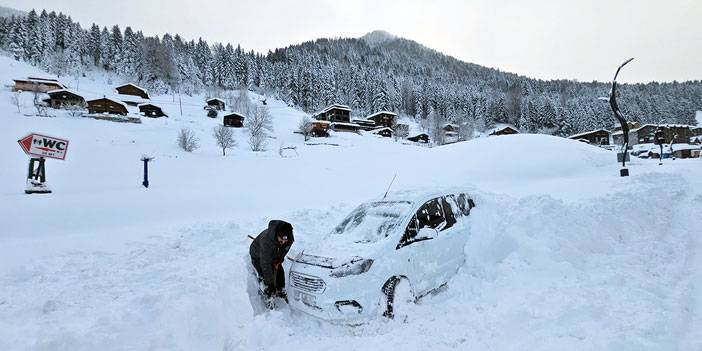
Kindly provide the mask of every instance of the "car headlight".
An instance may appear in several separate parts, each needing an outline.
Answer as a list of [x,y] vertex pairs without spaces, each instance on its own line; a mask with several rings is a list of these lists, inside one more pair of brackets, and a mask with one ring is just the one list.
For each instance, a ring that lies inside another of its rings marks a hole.
[[348,262],[334,269],[329,275],[337,278],[352,275],[358,275],[367,272],[371,268],[373,261],[372,259],[364,259],[359,257],[355,257]]

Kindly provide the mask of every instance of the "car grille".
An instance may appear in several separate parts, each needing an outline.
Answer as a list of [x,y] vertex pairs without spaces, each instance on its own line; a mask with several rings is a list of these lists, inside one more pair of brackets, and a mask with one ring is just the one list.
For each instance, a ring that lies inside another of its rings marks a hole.
[[293,286],[303,291],[311,293],[319,294],[323,292],[326,288],[325,282],[321,279],[316,277],[303,274],[294,271],[290,273],[290,278]]

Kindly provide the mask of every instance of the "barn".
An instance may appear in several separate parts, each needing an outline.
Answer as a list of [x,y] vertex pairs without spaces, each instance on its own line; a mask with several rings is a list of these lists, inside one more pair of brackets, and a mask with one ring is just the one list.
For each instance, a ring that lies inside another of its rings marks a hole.
[[126,116],[128,113],[127,106],[122,102],[103,97],[103,98],[87,101],[89,113],[102,113],[124,115]]
[[148,92],[143,88],[131,83],[129,83],[116,87],[115,90],[121,95],[125,95],[136,96],[140,97],[144,99],[149,99]]
[[155,117],[153,118],[162,117],[168,117],[162,110],[160,107],[150,103],[145,103],[147,104],[139,104],[138,106],[140,113],[147,117]]
[[246,117],[242,115],[237,113],[230,113],[232,114],[225,115],[223,118],[223,125],[225,126],[237,128],[242,128],[245,118]]
[[387,127],[391,128],[394,125],[397,114],[392,112],[386,111],[380,111],[366,117],[366,119],[374,121],[376,125],[381,126]]
[[46,93],[53,90],[66,89],[58,80],[54,79],[46,78],[29,77],[26,79],[15,79],[14,82],[13,91],[21,91],[30,92],[37,91],[42,93]]
[[81,96],[74,92],[70,91],[66,89],[59,89],[47,92],[50,98],[43,100],[51,107],[57,109],[71,107],[84,107],[86,103],[85,99]]
[[219,111],[224,111],[225,109],[225,103],[222,99],[216,98],[211,98],[206,101],[206,106],[203,108],[208,109],[213,109]]
[[603,129],[598,130],[590,131],[577,134],[568,137],[569,139],[585,141],[589,144],[594,145],[610,145],[610,132]]
[[351,110],[349,106],[338,104],[333,104],[314,114],[312,118],[319,120],[333,122],[349,123]]

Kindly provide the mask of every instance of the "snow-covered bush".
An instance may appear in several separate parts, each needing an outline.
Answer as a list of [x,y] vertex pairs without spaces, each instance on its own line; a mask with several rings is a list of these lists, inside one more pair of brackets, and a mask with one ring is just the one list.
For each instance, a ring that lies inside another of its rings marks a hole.
[[195,135],[191,128],[183,127],[180,131],[177,140],[178,146],[183,150],[187,152],[191,152],[195,150],[199,147],[199,139]]
[[305,141],[309,141],[312,130],[312,120],[309,116],[305,115],[301,119],[298,126],[298,132],[302,134],[303,134],[304,138]]

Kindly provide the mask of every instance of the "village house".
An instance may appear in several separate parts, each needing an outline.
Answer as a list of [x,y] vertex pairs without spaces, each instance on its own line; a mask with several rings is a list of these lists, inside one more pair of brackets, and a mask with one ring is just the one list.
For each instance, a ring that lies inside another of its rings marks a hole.
[[224,116],[223,119],[223,125],[229,127],[240,128],[244,127],[243,126],[244,121],[246,117],[238,113],[231,113],[229,114]]
[[444,135],[444,143],[453,143],[458,141],[459,139],[459,134],[460,126],[456,124],[452,123],[445,123],[442,128]]
[[15,79],[14,82],[13,91],[18,91],[31,92],[35,91],[42,93],[46,93],[53,90],[66,89],[58,80],[46,78],[29,77],[26,79]]
[[50,98],[43,100],[52,108],[58,109],[65,108],[69,108],[76,107],[81,108],[85,107],[86,103],[84,98],[76,93],[70,91],[66,89],[59,89],[47,92]]
[[217,111],[224,111],[225,109],[225,103],[222,99],[216,98],[211,98],[206,101],[206,104],[205,109],[213,109]]
[[[655,132],[660,129],[663,133],[663,138],[666,144],[672,141],[675,143],[688,143],[693,134],[689,125],[680,125],[668,124],[664,125],[646,124],[629,131],[629,145],[643,144],[648,143],[655,143]],[[620,130],[612,134],[613,142],[620,145],[624,143],[623,132]]]
[[138,106],[140,113],[144,114],[144,116],[157,118],[158,117],[168,117],[162,110],[160,107],[150,103],[145,103],[147,104],[139,104]]
[[507,124],[498,124],[492,129],[488,132],[488,136],[492,136],[509,135],[518,134],[519,130],[515,127],[511,125]]
[[350,116],[351,110],[348,106],[344,105],[337,104],[333,104],[318,112],[313,115],[313,119],[332,122],[350,123]]
[[577,134],[567,137],[570,139],[582,141],[586,142],[592,145],[610,145],[610,132],[603,129],[598,130],[590,131]]
[[380,111],[366,117],[367,120],[372,120],[378,126],[382,126],[392,128],[395,122],[395,117],[396,119],[397,114],[392,112],[386,111]]
[[430,138],[428,134],[424,133],[421,133],[417,134],[407,138],[407,140],[420,143],[428,143],[430,142]]
[[149,99],[148,93],[145,89],[131,83],[129,83],[116,87],[115,90],[121,95],[125,95],[142,97],[140,98],[144,99]]
[[126,116],[128,113],[127,106],[122,102],[103,97],[103,98],[87,101],[89,113],[94,114],[100,114],[104,113],[109,114],[115,114],[122,115]]
[[379,135],[383,137],[392,137],[394,134],[392,128],[386,127],[382,127],[371,131],[372,134]]

